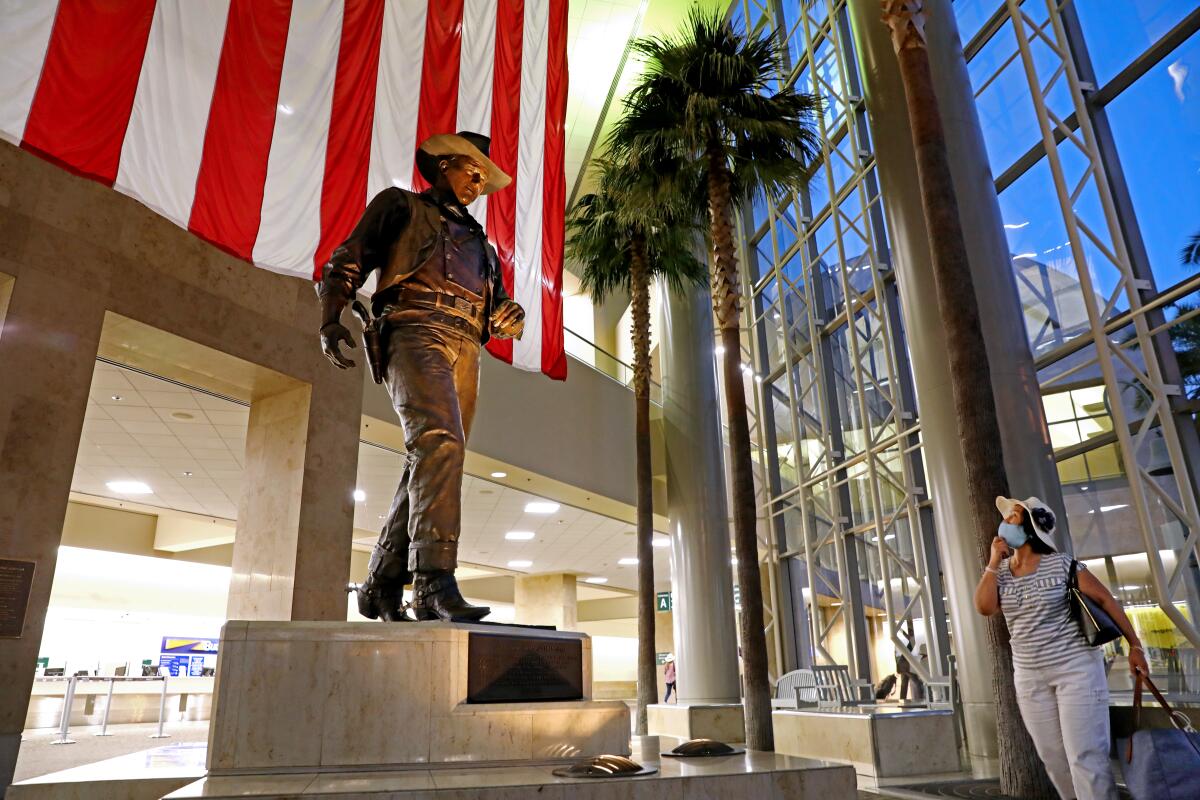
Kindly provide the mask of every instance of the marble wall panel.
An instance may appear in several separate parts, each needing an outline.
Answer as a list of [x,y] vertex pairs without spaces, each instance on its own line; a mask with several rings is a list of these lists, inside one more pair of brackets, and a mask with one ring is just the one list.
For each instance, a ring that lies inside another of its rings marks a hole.
[[236,699],[237,720],[234,737],[233,767],[238,768],[260,767],[265,764],[273,768],[306,766],[320,764],[326,698],[329,694],[330,675],[326,657],[327,645],[323,642],[248,641],[244,646],[245,689]]
[[876,720],[874,736],[879,777],[895,777],[912,775],[957,772],[960,766],[952,713],[935,715],[883,718]]
[[605,754],[628,755],[630,751],[628,729],[628,709],[624,703],[614,703],[605,707],[540,712],[533,721],[532,758],[539,759],[573,757],[592,754]]
[[328,692],[321,731],[321,764],[348,765],[394,764],[427,762],[430,756],[430,724],[431,684],[435,684],[433,652],[436,647],[447,647],[445,643],[423,642],[399,642],[385,643],[360,641],[356,642],[329,642],[327,647]]

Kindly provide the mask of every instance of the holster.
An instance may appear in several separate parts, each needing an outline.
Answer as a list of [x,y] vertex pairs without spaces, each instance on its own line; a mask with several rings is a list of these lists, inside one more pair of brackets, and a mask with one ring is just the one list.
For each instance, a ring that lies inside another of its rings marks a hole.
[[383,319],[374,319],[371,324],[363,329],[364,354],[373,379],[376,384],[382,384],[384,379],[384,373],[386,357],[384,340],[381,328]]
[[385,322],[383,318],[372,318],[365,306],[360,301],[355,300],[352,305],[352,311],[359,317],[363,327],[363,337],[364,353],[373,381],[377,384],[383,384],[386,362],[386,348],[382,330]]

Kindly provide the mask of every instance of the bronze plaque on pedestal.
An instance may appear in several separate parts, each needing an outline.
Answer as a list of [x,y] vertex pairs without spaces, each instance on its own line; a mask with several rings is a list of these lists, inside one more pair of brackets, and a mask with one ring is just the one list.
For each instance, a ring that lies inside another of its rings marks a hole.
[[22,636],[33,579],[36,562],[19,560],[0,559],[0,638],[18,638]]
[[468,674],[467,703],[484,703],[579,700],[583,698],[582,641],[578,639],[501,635],[471,632],[468,639]]

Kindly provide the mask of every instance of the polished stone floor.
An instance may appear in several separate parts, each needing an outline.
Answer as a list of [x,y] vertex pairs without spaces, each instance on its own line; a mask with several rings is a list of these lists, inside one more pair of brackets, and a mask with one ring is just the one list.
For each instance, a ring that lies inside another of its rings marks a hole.
[[[207,743],[208,721],[168,723],[163,727],[168,739],[152,739],[148,737],[157,731],[156,723],[111,725],[108,729],[109,736],[99,737],[100,726],[84,726],[72,728],[69,737],[76,743],[65,745],[52,745],[51,741],[57,738],[57,729],[44,729],[28,730],[24,732],[16,766],[14,783],[50,773],[74,768],[167,745],[190,743]],[[203,759],[196,775],[203,774]]]
[[[736,756],[706,759],[659,759],[656,737],[647,737],[642,743],[635,739],[633,759],[659,769],[655,775],[630,779],[591,780],[553,776],[551,766],[535,766],[418,770],[399,772],[367,772],[207,778],[168,794],[168,800],[188,800],[242,797],[278,797],[282,796],[364,798],[372,796],[448,800],[486,796],[490,800],[513,800],[534,797],[544,800],[625,800],[678,800],[696,798],[706,800],[736,800],[743,797],[758,800],[850,800],[856,793],[845,784],[845,770],[838,765],[769,753],[749,752]],[[666,740],[662,746],[674,746],[675,740]]]
[[[476,797],[478,788],[491,787],[486,796],[506,800],[530,797],[551,800],[700,797],[709,800],[735,800],[739,798],[820,798],[834,800],[844,796],[844,770],[829,769],[821,762],[756,752],[726,758],[685,760],[658,758],[659,737],[648,737],[643,741],[635,740],[635,759],[660,767],[657,776],[629,781],[587,781],[554,777],[550,766],[287,775],[200,779],[204,774],[206,746],[204,742],[176,742],[37,777],[14,791],[13,798],[46,797],[86,798],[93,789],[105,784],[114,787],[131,778],[174,784],[171,799],[302,796],[427,798],[436,790],[438,798]],[[144,744],[157,740],[134,739],[147,735],[141,730],[127,732],[126,741]],[[704,789],[696,791],[683,785],[703,776]],[[109,789],[103,797],[120,797],[120,789]],[[666,739],[660,746],[671,748],[677,742]],[[75,745],[55,746],[70,751]]]

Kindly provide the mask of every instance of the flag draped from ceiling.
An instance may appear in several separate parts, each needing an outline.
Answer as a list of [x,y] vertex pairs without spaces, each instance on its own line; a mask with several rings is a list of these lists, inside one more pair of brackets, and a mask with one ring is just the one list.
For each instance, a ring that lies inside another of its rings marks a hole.
[[489,342],[492,354],[522,368],[565,379],[562,306],[567,0],[60,0],[0,0],[0,136],[69,170],[111,186],[235,256],[275,272],[311,278],[350,231],[371,197],[390,185],[419,189],[413,154],[427,135],[467,129],[491,136],[491,159],[515,179],[510,187],[471,206],[500,254],[506,288],[528,313],[522,340]]

